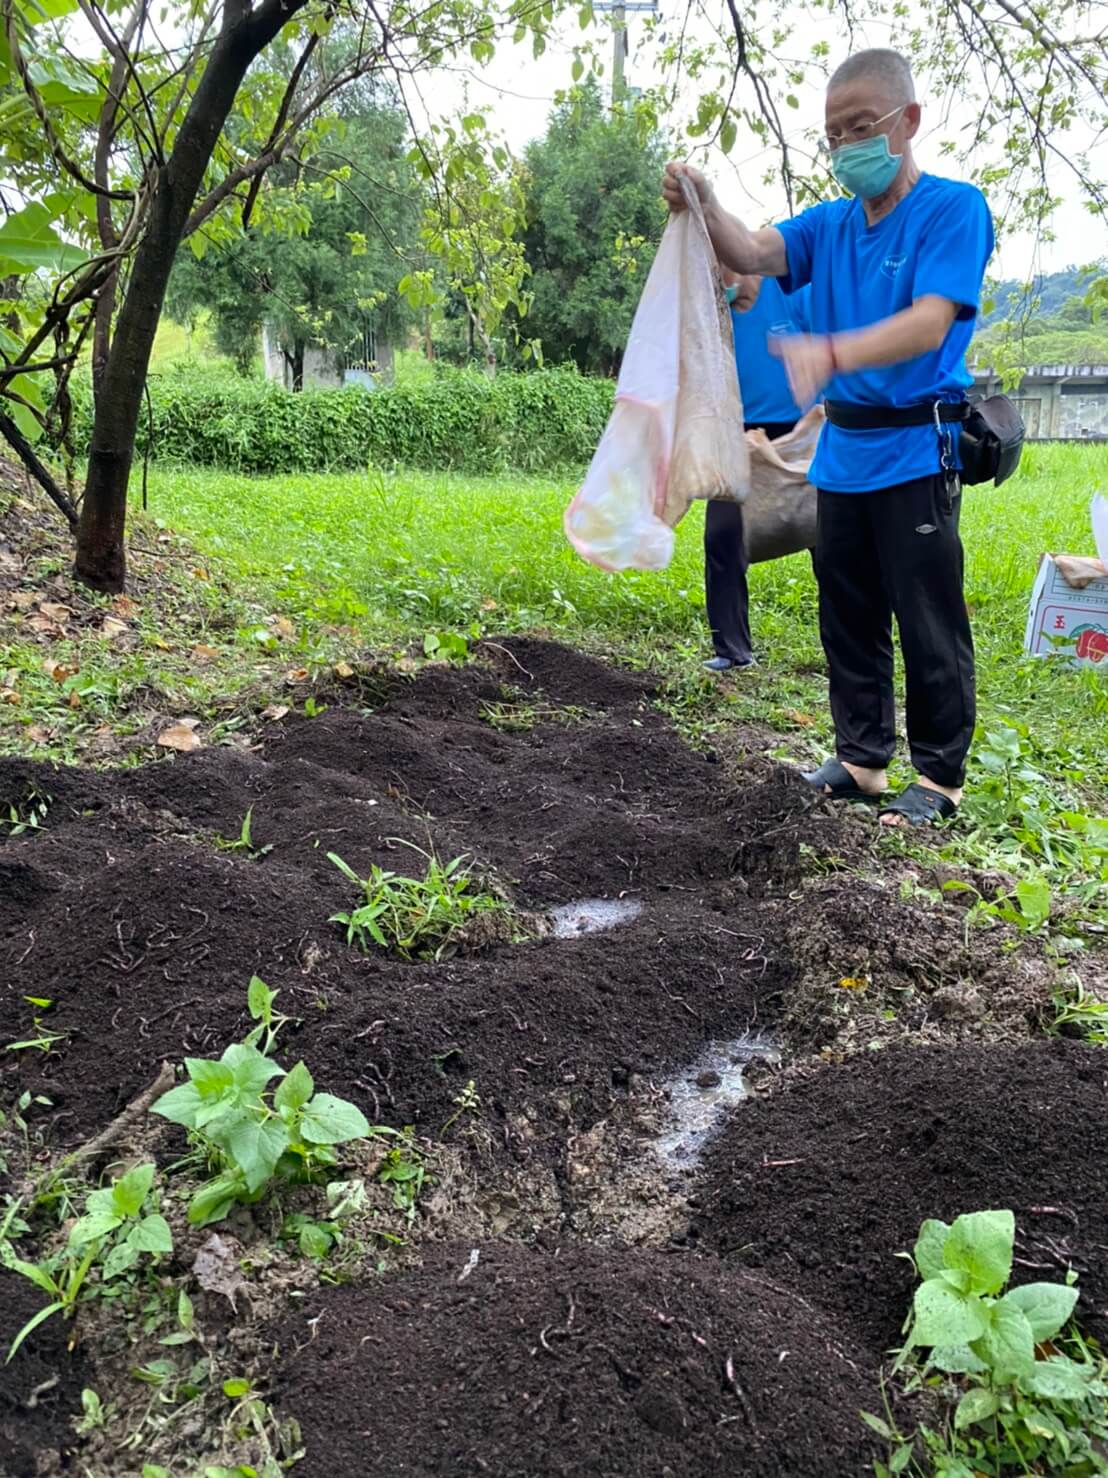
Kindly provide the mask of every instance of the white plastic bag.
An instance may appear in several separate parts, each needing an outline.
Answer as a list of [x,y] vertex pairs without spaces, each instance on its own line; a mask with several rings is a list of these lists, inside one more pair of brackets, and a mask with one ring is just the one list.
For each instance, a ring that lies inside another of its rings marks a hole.
[[745,499],[750,471],[736,371],[730,313],[723,296],[717,265],[696,193],[685,184],[687,210],[669,220],[635,314],[617,385],[615,407],[584,481],[563,517],[567,538],[584,558],[605,570],[665,569],[673,553],[673,531],[694,498]]

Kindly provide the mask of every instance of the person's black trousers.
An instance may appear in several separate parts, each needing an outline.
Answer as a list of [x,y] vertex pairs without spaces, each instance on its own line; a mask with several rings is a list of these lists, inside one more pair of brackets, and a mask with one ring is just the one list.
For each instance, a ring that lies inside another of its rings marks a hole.
[[947,788],[962,785],[975,722],[974,650],[963,590],[963,551],[959,536],[960,492],[937,474],[870,493],[818,492],[818,527],[815,560],[819,592],[820,633],[829,668],[830,700],[839,760],[869,768],[884,769],[895,749],[892,618],[896,616],[906,680],[906,726],[912,764],[920,774]]
[[[745,550],[741,504],[726,500],[709,500],[706,509],[704,535],[706,608],[715,654],[741,665],[749,663],[753,657],[749,619],[748,564]],[[790,432],[795,423],[746,422],[744,430],[762,429],[772,441]]]

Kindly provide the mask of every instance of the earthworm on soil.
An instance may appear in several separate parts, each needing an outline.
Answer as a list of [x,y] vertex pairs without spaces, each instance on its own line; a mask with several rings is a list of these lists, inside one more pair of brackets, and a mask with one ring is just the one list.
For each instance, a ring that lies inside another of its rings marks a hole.
[[485,640],[481,645],[501,652],[508,657],[521,673],[530,680],[534,682],[534,675],[525,668],[522,665],[509,649],[497,643]]
[[724,1367],[725,1378],[739,1401],[747,1421],[753,1431],[757,1430],[756,1423],[752,1407],[746,1394],[738,1380],[734,1370],[733,1356],[728,1354]]
[[25,1409],[30,1410],[36,1408],[39,1398],[59,1384],[60,1375],[56,1372],[34,1387],[28,1398],[24,1403]]

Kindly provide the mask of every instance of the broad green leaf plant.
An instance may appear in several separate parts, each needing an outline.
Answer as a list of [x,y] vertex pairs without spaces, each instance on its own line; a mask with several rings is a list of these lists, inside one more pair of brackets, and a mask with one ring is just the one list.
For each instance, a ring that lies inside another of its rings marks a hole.
[[187,1081],[173,1088],[154,1103],[151,1111],[186,1128],[218,1173],[198,1188],[189,1203],[188,1222],[203,1226],[224,1219],[236,1204],[258,1202],[274,1181],[312,1181],[338,1164],[334,1147],[392,1130],[371,1127],[358,1107],[329,1093],[317,1093],[310,1072],[301,1060],[288,1073],[271,1056],[282,1019],[272,1011],[276,994],[256,977],[251,981],[248,1004],[257,1024],[244,1041],[230,1045],[218,1060],[186,1058]]
[[1011,1210],[984,1210],[959,1216],[952,1224],[930,1219],[922,1225],[912,1258],[920,1278],[895,1369],[910,1372],[909,1384],[936,1386],[953,1401],[950,1419],[942,1433],[921,1426],[917,1435],[931,1461],[917,1468],[917,1438],[901,1436],[886,1422],[868,1415],[863,1419],[895,1446],[889,1464],[878,1466],[878,1472],[925,1471],[939,1478],[991,1478],[1009,1474],[1059,1474],[1071,1478],[1108,1473],[1104,1443],[1108,1436],[1108,1383],[1104,1364],[1077,1334],[1064,1335],[1079,1297],[1071,1277],[1064,1283],[1038,1282],[1010,1287],[1016,1222]]

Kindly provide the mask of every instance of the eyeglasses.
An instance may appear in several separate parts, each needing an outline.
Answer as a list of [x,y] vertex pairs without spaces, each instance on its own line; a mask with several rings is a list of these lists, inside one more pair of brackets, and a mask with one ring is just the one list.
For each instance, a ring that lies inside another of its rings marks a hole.
[[876,120],[859,124],[841,133],[835,134],[827,133],[821,141],[821,149],[830,154],[845,144],[865,141],[872,136],[881,124],[903,112],[908,105],[901,105]]

